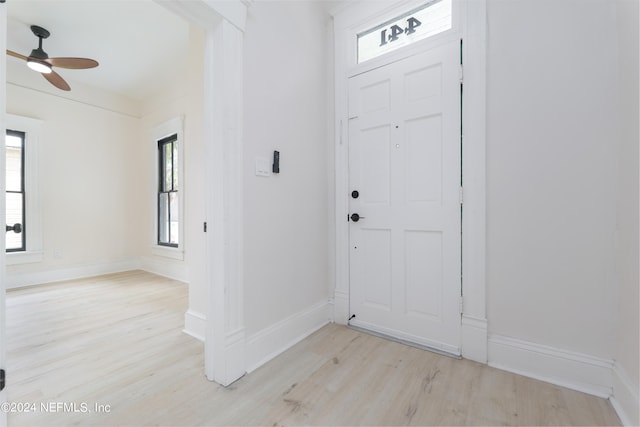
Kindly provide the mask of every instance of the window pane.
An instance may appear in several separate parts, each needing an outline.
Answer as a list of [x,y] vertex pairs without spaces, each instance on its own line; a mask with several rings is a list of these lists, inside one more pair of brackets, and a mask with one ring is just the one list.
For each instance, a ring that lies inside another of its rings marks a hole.
[[6,140],[6,191],[15,191],[22,192],[22,138],[11,135],[7,135]]
[[179,164],[178,159],[179,161],[178,154],[178,147],[177,142],[174,142],[170,145],[172,145],[173,151],[172,155],[173,157],[173,190],[176,191],[178,190],[178,182],[179,184],[178,175],[178,166]]
[[170,194],[170,243],[178,245],[179,241],[179,204],[178,193],[174,192]]
[[[6,193],[6,223],[9,225],[13,225],[19,223],[24,226],[23,221],[23,195],[20,193]],[[23,249],[23,243],[24,229],[22,233],[16,233],[12,231],[6,232],[6,250],[19,249]]]
[[158,214],[158,244],[178,247],[179,237],[180,218],[178,192],[178,157],[177,134],[175,134],[158,141],[159,167],[159,175]]
[[158,211],[159,209],[158,218],[158,243],[169,243],[169,212],[168,193],[160,193],[159,198]]
[[22,134],[19,132],[13,132],[14,133],[13,135],[9,134],[6,135],[6,145],[7,147],[18,148],[22,148],[22,143],[23,139],[19,136],[14,135],[17,134]]
[[173,168],[172,161],[172,144],[168,143],[163,145],[164,172],[164,191],[170,191],[173,189],[172,186]]
[[421,7],[395,19],[384,23],[357,35],[357,62],[361,63],[403,47],[451,29],[452,25],[452,0],[437,0],[425,4]]

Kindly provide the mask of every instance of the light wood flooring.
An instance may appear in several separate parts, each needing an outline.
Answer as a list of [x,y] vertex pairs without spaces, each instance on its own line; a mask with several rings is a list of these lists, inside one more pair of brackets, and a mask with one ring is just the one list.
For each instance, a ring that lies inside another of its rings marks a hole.
[[10,403],[31,405],[35,412],[9,413],[9,426],[96,425],[165,425],[184,426],[207,425],[392,425],[621,425],[609,401],[463,360],[456,360],[333,325],[325,327],[264,366],[226,388],[207,381],[203,374],[203,344],[181,332],[187,301],[187,285],[138,271],[9,291],[7,296],[8,354],[8,393]]

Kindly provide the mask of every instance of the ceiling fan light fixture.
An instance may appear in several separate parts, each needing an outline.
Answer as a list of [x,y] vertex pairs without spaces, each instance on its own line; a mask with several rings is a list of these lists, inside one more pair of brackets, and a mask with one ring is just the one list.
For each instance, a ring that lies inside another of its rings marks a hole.
[[52,68],[51,65],[43,61],[34,60],[32,59],[28,59],[27,62],[27,66],[33,70],[41,73],[48,74],[52,72]]
[[70,91],[71,89],[67,82],[57,73],[53,71],[53,67],[73,69],[81,69],[94,68],[98,66],[98,62],[92,59],[73,57],[63,57],[49,58],[48,54],[42,49],[42,41],[50,36],[49,31],[41,27],[33,25],[31,29],[35,36],[38,37],[38,47],[32,50],[29,56],[20,54],[7,49],[5,54],[26,61],[29,68],[42,74],[47,81],[57,88],[64,91]]

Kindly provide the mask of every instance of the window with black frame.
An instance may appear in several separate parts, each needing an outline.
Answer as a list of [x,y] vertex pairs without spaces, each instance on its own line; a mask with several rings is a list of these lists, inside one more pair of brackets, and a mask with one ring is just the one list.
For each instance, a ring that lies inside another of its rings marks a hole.
[[158,245],[173,247],[179,247],[179,199],[178,195],[179,185],[178,174],[179,170],[178,153],[178,141],[177,134],[174,134],[158,141],[158,145],[159,173],[157,221],[158,226],[157,233],[157,241]]
[[26,229],[25,216],[25,133],[13,130],[6,130],[6,169],[6,221],[7,225],[6,230],[6,252],[13,252],[26,251],[26,244],[25,233]]

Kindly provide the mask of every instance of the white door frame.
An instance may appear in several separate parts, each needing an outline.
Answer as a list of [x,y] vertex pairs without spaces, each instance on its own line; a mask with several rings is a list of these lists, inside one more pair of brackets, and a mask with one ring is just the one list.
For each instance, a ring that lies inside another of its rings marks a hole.
[[452,30],[446,33],[358,65],[355,59],[356,34],[369,27],[395,17],[426,2],[426,0],[399,0],[391,2],[375,2],[359,1],[340,6],[332,12],[334,18],[335,82],[335,233],[335,261],[334,322],[346,325],[349,314],[349,236],[347,218],[348,212],[348,79],[352,76],[428,49],[438,44],[457,38],[463,38],[464,79],[462,172],[463,172],[464,197],[462,229],[463,233],[463,262],[462,266],[463,294],[463,307],[461,319],[461,344],[463,357],[483,363],[487,363],[487,326],[485,300],[485,210],[486,180],[485,176],[486,28],[486,0],[454,0],[454,20]]
[[[4,53],[6,49],[6,22],[7,16],[6,11],[7,7],[6,3],[0,3],[0,52],[3,52],[0,56],[0,135],[2,135],[0,146],[0,164],[5,165],[5,153],[6,111],[6,56]],[[3,255],[0,264],[0,368],[6,369],[6,337],[5,333],[6,309],[5,293],[6,289],[6,269],[5,244],[5,240],[3,237],[0,244],[0,249]],[[0,197],[0,223],[6,224],[6,214],[5,197]],[[7,413],[4,411],[0,411],[0,427],[5,427],[7,424]],[[0,175],[0,190],[4,195],[5,191],[5,172]],[[7,402],[7,389],[5,388],[0,394],[0,404]]]
[[221,2],[202,0],[155,0],[160,4],[205,30],[204,110],[205,126],[204,132],[206,169],[207,253],[208,265],[197,267],[206,269],[208,295],[206,319],[205,348],[205,373],[208,379],[227,386],[245,374],[245,335],[243,305],[243,278],[242,245],[243,240],[242,185],[243,67],[243,33],[245,28],[248,0],[232,0]]

